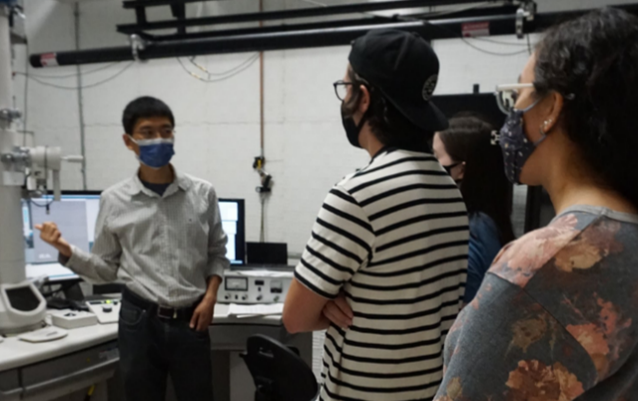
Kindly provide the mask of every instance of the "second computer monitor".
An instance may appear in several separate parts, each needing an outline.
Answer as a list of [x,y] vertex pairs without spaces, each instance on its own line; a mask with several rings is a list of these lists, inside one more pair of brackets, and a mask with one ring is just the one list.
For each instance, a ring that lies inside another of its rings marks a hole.
[[219,199],[219,204],[221,217],[223,228],[228,238],[227,249],[227,257],[230,261],[232,265],[245,265],[245,203],[243,199]]

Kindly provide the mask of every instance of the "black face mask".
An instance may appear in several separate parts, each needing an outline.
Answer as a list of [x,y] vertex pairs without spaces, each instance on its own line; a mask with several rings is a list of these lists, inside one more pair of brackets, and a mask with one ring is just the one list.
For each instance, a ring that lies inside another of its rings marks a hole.
[[366,121],[367,117],[367,112],[365,113],[360,122],[358,126],[352,117],[346,117],[347,113],[345,109],[345,106],[342,102],[341,108],[342,122],[349,142],[353,147],[361,148],[359,141],[359,135],[362,128]]
[[462,163],[456,163],[446,166],[442,166],[446,171],[449,174],[447,175],[451,175],[451,170],[455,167],[461,164]]
[[[447,166],[442,166],[450,176],[452,175],[451,172],[451,170],[458,166],[462,164],[462,162],[458,162]],[[457,185],[460,186],[462,182],[462,179],[456,179],[454,180]]]

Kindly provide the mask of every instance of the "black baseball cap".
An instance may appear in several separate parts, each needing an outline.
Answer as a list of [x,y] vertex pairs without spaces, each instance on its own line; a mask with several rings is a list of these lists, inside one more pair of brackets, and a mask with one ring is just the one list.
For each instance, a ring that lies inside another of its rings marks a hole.
[[355,72],[383,94],[406,118],[419,128],[432,132],[448,129],[448,122],[446,116],[430,101],[438,81],[439,67],[439,59],[429,44],[419,34],[391,29],[377,29],[370,32],[354,41],[349,57],[350,64]]

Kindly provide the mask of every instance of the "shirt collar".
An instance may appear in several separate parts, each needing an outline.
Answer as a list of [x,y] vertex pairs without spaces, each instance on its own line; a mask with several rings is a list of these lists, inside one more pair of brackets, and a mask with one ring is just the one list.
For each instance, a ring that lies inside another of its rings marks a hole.
[[371,159],[371,162],[383,154],[387,153],[395,149],[397,149],[393,147],[388,145],[386,145],[380,149]]
[[[186,191],[192,186],[192,180],[187,175],[180,172],[171,164],[175,177],[174,181],[170,184],[165,193],[164,197],[174,194],[179,189]],[[134,196],[143,193],[152,197],[159,197],[159,195],[144,186],[139,177],[139,168],[131,178],[128,190],[130,196]]]

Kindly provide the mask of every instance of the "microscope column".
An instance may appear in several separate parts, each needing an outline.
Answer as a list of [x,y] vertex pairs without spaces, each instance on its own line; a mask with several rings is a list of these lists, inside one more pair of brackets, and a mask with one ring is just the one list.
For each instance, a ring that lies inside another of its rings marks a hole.
[[[19,283],[25,281],[25,263],[22,210],[21,201],[21,187],[24,175],[20,173],[13,172],[13,167],[11,163],[0,162],[0,284]],[[10,30],[8,16],[8,10],[6,6],[0,6],[0,111],[12,109],[12,76]],[[0,118],[0,155],[11,152],[18,143],[15,132],[11,128],[11,119]]]

